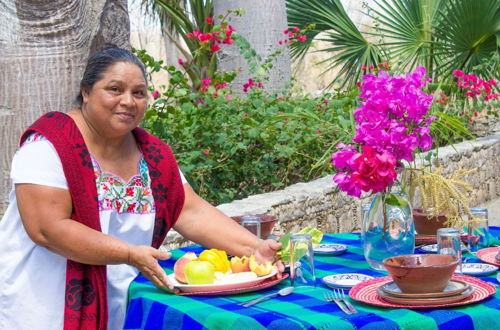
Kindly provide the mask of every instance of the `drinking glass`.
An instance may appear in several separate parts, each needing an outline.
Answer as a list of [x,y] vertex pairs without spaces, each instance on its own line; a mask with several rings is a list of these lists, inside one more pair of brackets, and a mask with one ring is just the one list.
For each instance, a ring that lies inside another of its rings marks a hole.
[[489,246],[489,233],[488,216],[488,212],[487,208],[481,208],[477,207],[475,208],[471,208],[470,210],[474,218],[469,219],[468,228],[468,246],[471,252],[475,252],[480,249],[485,248]]
[[292,286],[305,285],[309,285],[316,286],[316,280],[314,264],[314,256],[311,236],[306,234],[297,234],[295,235],[291,235],[290,240],[290,277]]
[[242,216],[240,220],[240,224],[259,238],[261,238],[261,218],[257,216]]
[[440,254],[451,255],[457,257],[459,261],[458,265],[460,273],[462,272],[461,243],[461,235],[459,230],[455,228],[441,228],[437,230],[437,253]]

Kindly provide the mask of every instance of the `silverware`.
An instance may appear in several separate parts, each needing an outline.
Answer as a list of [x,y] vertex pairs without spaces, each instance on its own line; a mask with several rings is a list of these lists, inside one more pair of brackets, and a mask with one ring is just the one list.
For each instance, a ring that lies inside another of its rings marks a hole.
[[347,299],[343,290],[338,290],[339,292],[339,294],[342,300],[350,310],[353,314],[358,312],[354,306],[350,303],[348,299]]
[[261,297],[244,302],[237,303],[239,304],[237,305],[241,305],[244,307],[248,307],[256,304],[266,299],[277,295],[284,296],[288,295],[292,293],[294,289],[294,287],[286,287],[278,291]]
[[339,298],[336,297],[333,293],[329,292],[325,292],[324,295],[324,297],[326,301],[331,303],[333,302],[346,314],[352,314],[352,312],[348,309],[347,305],[344,305]]

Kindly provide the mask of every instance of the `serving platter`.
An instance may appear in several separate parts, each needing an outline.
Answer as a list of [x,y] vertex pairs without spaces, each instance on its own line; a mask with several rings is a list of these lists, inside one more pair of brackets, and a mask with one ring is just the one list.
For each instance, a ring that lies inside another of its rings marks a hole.
[[377,293],[377,289],[382,285],[393,280],[390,276],[376,278],[358,284],[351,288],[349,292],[349,297],[357,301],[372,305],[391,308],[423,309],[432,308],[436,308],[458,306],[470,304],[484,300],[495,293],[496,289],[493,285],[475,277],[464,275],[452,275],[453,280],[463,281],[470,285],[473,289],[473,293],[469,296],[454,302],[438,303],[414,305],[404,304],[386,301]]
[[350,288],[364,281],[372,279],[374,277],[363,274],[353,273],[347,273],[345,274],[338,274],[325,276],[320,280],[327,286],[333,288]]
[[315,255],[339,255],[347,251],[348,249],[347,245],[341,244],[318,244],[313,250]]
[[[190,293],[205,294],[211,293],[219,295],[220,294],[234,294],[244,292],[253,291],[259,288],[258,285],[264,282],[268,279],[272,278],[277,274],[277,270],[275,268],[270,274],[248,280],[239,281],[235,282],[231,282],[211,284],[195,285],[184,284],[177,281],[174,274],[168,274],[169,281],[173,284],[175,288],[179,289],[181,293]],[[273,285],[279,282],[274,283]]]
[[406,298],[434,298],[450,296],[457,295],[470,288],[469,284],[463,281],[451,280],[442,292],[426,293],[405,293],[401,291],[394,281],[387,282],[378,288],[385,293],[395,297]]

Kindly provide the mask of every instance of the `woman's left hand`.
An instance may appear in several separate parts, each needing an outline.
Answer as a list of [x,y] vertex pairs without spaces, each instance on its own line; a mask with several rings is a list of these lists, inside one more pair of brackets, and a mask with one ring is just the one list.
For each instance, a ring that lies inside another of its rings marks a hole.
[[274,262],[276,261],[276,265],[278,269],[278,278],[281,278],[282,274],[285,271],[284,266],[281,260],[276,260],[276,252],[280,250],[283,245],[279,242],[273,240],[267,239],[269,240],[260,240],[255,250],[255,256],[258,262],[264,262],[269,261]]

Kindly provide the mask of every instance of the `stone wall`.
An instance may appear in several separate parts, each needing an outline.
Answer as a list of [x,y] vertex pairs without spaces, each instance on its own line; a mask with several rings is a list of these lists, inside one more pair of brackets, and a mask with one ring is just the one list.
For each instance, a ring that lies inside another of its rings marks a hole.
[[[359,199],[347,196],[344,192],[336,192],[336,187],[330,175],[310,182],[294,184],[283,190],[252,196],[226,204],[219,205],[218,209],[230,216],[235,216],[249,214],[270,214],[277,217],[278,222],[274,228],[274,232],[294,232],[306,226],[314,226],[325,232],[352,232],[360,230],[360,204],[369,200],[369,196]],[[468,169],[477,168],[475,172],[468,175],[464,179],[473,186],[472,205],[477,205],[485,203],[500,196],[500,132],[491,135],[451,146],[440,148],[438,153],[439,161],[443,166],[443,173],[448,174],[461,168]],[[169,233],[165,242],[165,247],[170,248],[192,244],[184,239],[172,229]]]

